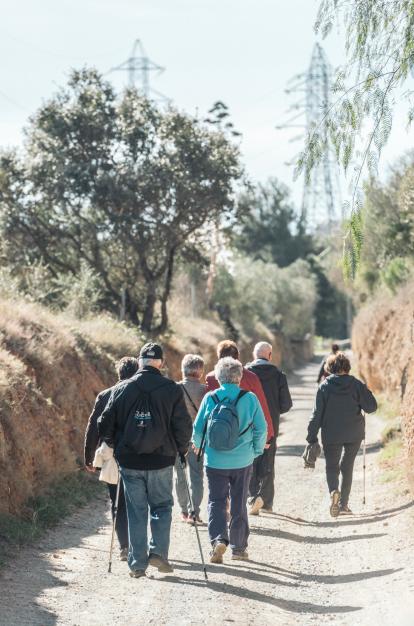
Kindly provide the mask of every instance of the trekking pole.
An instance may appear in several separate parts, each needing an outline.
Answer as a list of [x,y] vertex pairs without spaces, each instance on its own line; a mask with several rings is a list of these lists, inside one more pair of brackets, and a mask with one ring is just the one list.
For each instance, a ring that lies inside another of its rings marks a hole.
[[118,467],[118,478],[116,494],[113,512],[113,517],[112,528],[110,548],[109,556],[108,573],[111,573],[113,548],[115,532],[117,518],[118,510],[118,506],[120,490],[121,475]]
[[198,528],[196,520],[196,516],[191,495],[189,484],[187,476],[186,465],[182,461],[180,457],[180,466],[184,474],[187,491],[191,509],[191,514],[196,532],[199,550],[205,579],[208,580],[207,572],[202,549]]
[[363,444],[363,505],[367,504],[366,503],[366,441],[364,437]]

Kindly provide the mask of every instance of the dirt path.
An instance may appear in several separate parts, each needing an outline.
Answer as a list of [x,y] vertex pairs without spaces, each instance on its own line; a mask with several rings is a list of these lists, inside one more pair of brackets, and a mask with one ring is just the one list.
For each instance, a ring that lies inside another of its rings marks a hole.
[[[324,462],[320,460],[315,471],[304,471],[300,457],[304,443],[305,427],[314,398],[316,366],[311,364],[298,371],[293,384],[294,409],[284,423],[277,460],[277,502],[274,513],[251,519],[250,562],[235,564],[228,559],[223,566],[209,567],[209,584],[204,582],[200,566],[194,530],[179,522],[175,511],[171,547],[171,558],[175,566],[175,576],[151,575],[148,579],[134,580],[128,577],[126,563],[115,562],[112,575],[105,573],[109,537],[109,519],[106,501],[98,500],[93,510],[84,510],[65,521],[37,546],[21,552],[13,564],[2,572],[0,580],[0,626],[140,626],[144,624],[182,626],[235,624],[239,625],[262,624],[303,626],[317,624],[379,626],[414,625],[414,507],[406,490],[400,487],[396,494],[394,483],[383,484],[377,464],[378,448],[375,444],[382,424],[375,418],[369,421],[368,502],[362,513],[361,459],[358,459],[351,505],[360,514],[350,519],[332,520],[328,514],[328,500],[324,479]],[[206,555],[208,550],[206,529],[202,527],[201,532]]]

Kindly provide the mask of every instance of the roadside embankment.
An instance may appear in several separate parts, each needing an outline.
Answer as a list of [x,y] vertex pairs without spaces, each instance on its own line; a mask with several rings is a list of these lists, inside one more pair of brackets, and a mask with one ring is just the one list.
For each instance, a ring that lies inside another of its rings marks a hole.
[[370,304],[363,307],[354,322],[352,342],[353,350],[357,360],[357,366],[360,374],[374,392],[383,392],[391,400],[398,399],[401,403],[401,424],[407,452],[408,472],[412,489],[414,489],[414,361],[413,356],[414,334],[414,282],[404,286],[397,295],[392,298],[385,294],[374,299]]
[[[54,312],[39,305],[21,301],[0,301],[0,515],[19,515],[30,519],[36,514],[28,503],[44,493],[47,488],[77,470],[82,463],[85,426],[97,393],[115,382],[114,362],[123,355],[136,355],[145,338],[136,330],[107,316],[100,316],[80,321],[64,313]],[[216,361],[215,344],[225,337],[222,325],[212,314],[211,319],[193,318],[182,314],[171,317],[173,331],[160,339],[165,349],[167,375],[177,380],[181,377],[180,364],[184,352],[197,352],[204,356],[207,369],[211,369]],[[275,361],[281,363],[283,355],[292,357],[288,342],[274,336],[265,329],[258,329],[257,337],[240,340],[241,357],[244,362],[250,360],[252,343],[260,339],[271,340],[274,346]],[[283,361],[289,366],[289,357]]]
[[[84,321],[75,320],[64,314],[54,313],[38,305],[13,301],[0,301],[0,514],[32,516],[32,511],[27,506],[28,501],[43,493],[44,489],[77,469],[82,462],[84,429],[97,393],[115,382],[114,364],[116,359],[127,354],[135,355],[145,339],[135,330],[108,317],[99,317]],[[196,350],[207,354],[207,361],[213,362],[215,343],[222,338],[222,330],[219,324],[212,321],[197,325],[186,337],[172,336],[165,339],[168,373],[173,376],[179,376],[179,364],[184,351]]]

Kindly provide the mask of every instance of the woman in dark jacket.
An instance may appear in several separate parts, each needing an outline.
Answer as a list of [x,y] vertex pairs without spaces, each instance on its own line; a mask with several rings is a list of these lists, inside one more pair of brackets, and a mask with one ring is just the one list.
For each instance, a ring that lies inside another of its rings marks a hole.
[[[331,516],[336,517],[340,514],[353,514],[348,505],[349,497],[351,489],[354,461],[365,435],[365,421],[363,413],[374,413],[378,407],[374,396],[365,384],[349,374],[351,368],[350,361],[344,353],[339,352],[328,358],[326,365],[329,375],[319,388],[317,393],[315,406],[309,423],[307,441],[311,443],[316,443],[320,428],[326,464],[326,473],[328,486],[331,497],[331,503],[330,510]],[[342,474],[341,490],[339,491],[339,473]]]

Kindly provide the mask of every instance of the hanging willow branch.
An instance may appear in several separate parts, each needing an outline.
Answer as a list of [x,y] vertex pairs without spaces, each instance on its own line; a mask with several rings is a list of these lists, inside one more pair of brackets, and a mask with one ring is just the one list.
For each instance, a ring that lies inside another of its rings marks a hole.
[[[352,199],[348,206],[350,218],[345,238],[344,269],[348,277],[354,277],[358,267],[361,245],[361,219],[362,195],[360,183],[363,172],[367,170],[372,177],[376,175],[381,153],[389,138],[391,130],[395,103],[393,97],[395,90],[403,85],[414,68],[414,0],[322,0],[314,29],[324,37],[328,36],[336,22],[345,25],[347,62],[337,72],[334,89],[338,96],[317,128],[312,129],[307,138],[303,152],[299,156],[296,168],[296,175],[303,173],[308,180],[312,170],[322,159],[329,141],[333,146],[338,160],[346,173],[352,163],[354,171]],[[414,106],[410,105],[407,122],[414,120]],[[413,92],[409,90],[402,96],[410,101]]]

